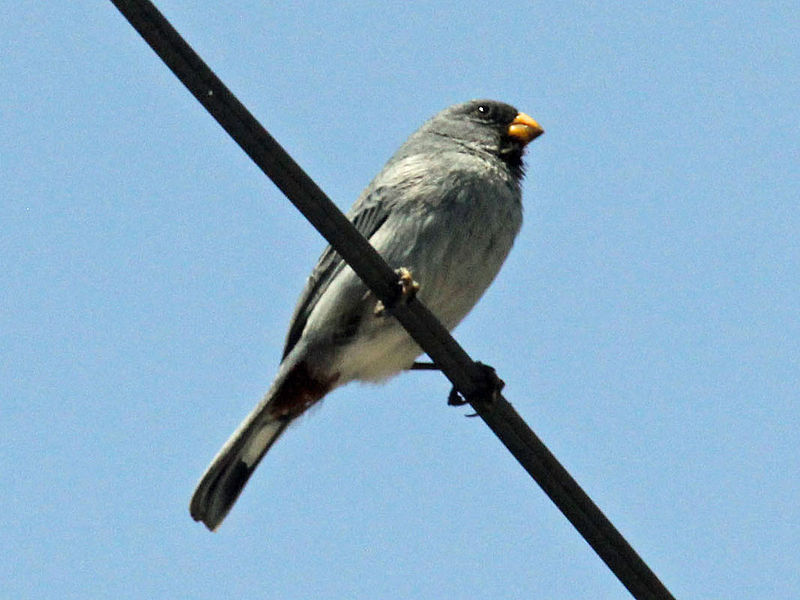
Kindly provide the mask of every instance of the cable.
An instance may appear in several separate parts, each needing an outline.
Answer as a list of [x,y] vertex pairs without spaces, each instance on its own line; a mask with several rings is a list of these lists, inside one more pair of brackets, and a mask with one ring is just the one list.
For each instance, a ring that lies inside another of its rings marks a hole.
[[195,97],[346,261],[370,289],[386,306],[450,381],[581,534],[636,599],[674,600],[673,596],[500,393],[497,386],[487,385],[487,368],[473,360],[420,301],[398,302],[397,275],[316,184],[224,85],[155,7],[148,0],[113,0],[111,1]]

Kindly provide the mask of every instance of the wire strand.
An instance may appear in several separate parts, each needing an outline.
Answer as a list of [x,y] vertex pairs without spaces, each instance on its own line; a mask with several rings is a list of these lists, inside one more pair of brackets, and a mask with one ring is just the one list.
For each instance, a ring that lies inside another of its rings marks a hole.
[[502,395],[485,387],[485,370],[471,358],[421,302],[395,303],[398,291],[396,274],[317,185],[225,86],[156,8],[148,0],[110,0],[194,96],[344,259],[378,298],[388,306],[393,306],[392,313],[521,464],[637,600],[675,600],[668,590]]

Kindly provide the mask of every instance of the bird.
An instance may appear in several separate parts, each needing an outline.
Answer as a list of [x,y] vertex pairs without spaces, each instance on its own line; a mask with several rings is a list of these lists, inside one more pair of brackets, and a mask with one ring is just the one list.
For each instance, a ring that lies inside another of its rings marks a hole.
[[[450,331],[469,313],[494,279],[510,251],[522,223],[523,155],[527,144],[544,132],[534,119],[506,103],[493,100],[473,100],[448,107],[429,119],[405,141],[360,195],[346,216],[391,266],[397,269],[403,294],[423,302]],[[290,322],[281,361],[274,380],[267,393],[224,444],[199,481],[190,502],[190,515],[213,532],[222,523],[265,454],[292,422],[331,391],[352,381],[381,382],[411,368],[422,350],[330,245],[324,250],[303,289]]]

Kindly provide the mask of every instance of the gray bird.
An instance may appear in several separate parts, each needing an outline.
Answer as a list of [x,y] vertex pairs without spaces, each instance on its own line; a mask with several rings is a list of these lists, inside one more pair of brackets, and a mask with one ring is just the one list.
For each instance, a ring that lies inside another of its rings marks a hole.
[[[451,106],[431,118],[405,142],[355,202],[347,216],[390,265],[398,268],[406,293],[416,295],[450,331],[468,314],[497,274],[511,248],[522,222],[521,184],[524,146],[543,132],[536,121],[507,104],[485,99]],[[329,247],[322,254],[301,295],[290,324],[281,363],[272,386],[261,401],[226,442],[200,480],[189,505],[192,517],[214,531],[226,516],[261,459],[289,424],[333,389],[354,380],[379,382],[410,368],[422,351],[336,252]]]

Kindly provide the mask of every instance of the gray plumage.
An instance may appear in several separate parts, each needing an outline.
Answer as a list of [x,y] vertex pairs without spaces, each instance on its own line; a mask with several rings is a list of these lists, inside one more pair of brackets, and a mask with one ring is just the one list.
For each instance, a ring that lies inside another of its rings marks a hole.
[[[507,104],[491,101],[474,101],[447,108],[422,125],[399,149],[356,201],[347,216],[391,266],[408,268],[421,287],[417,295],[449,330],[456,326],[471,309],[495,277],[512,246],[522,222],[521,186],[523,147],[542,132],[534,121]],[[380,381],[409,368],[421,350],[390,314],[376,313],[376,299],[330,246],[321,256],[300,297],[290,324],[279,372],[268,393],[223,446],[198,484],[190,506],[191,515],[213,530],[222,522],[258,463],[289,423],[332,389],[353,380]]]

